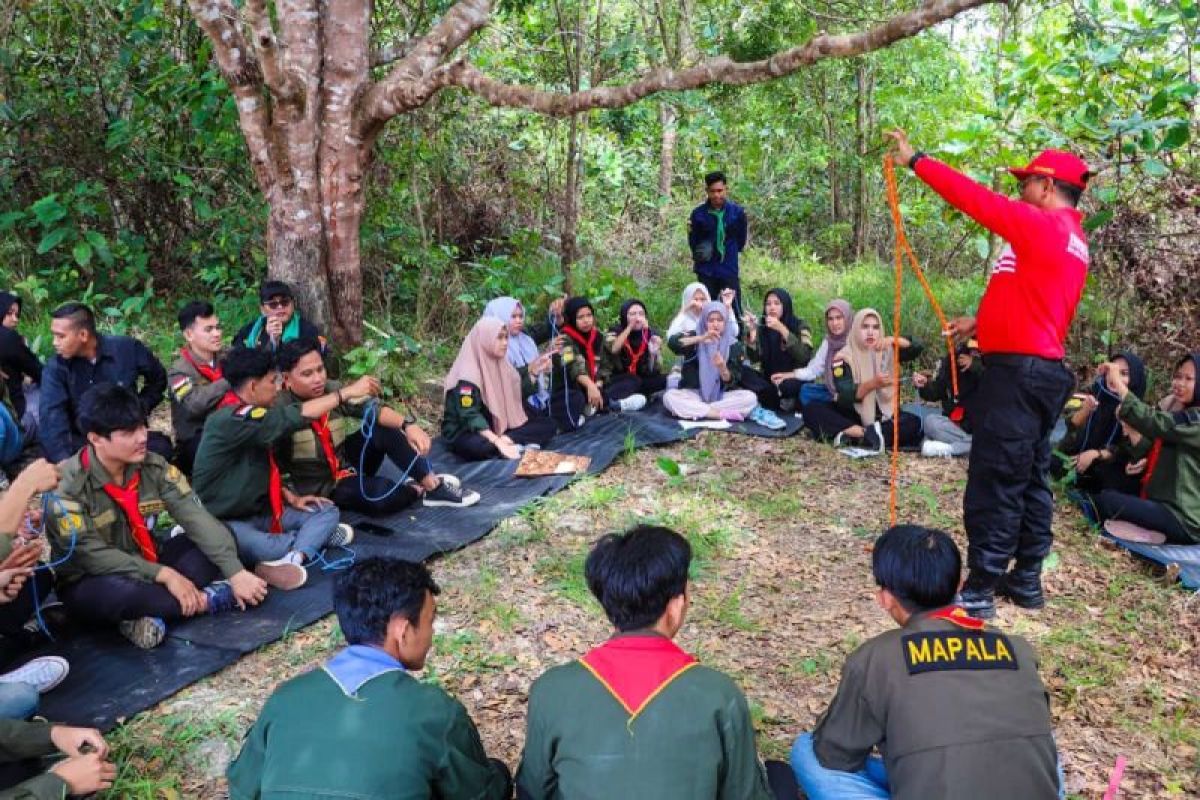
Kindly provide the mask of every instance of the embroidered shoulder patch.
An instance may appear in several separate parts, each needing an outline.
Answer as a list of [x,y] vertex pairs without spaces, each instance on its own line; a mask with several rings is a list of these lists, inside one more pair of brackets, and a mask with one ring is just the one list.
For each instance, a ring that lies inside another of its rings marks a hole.
[[267,415],[267,408],[246,404],[241,406],[234,412],[234,416],[246,420],[250,420],[259,421]]
[[562,353],[562,362],[565,364],[569,364],[573,362],[575,358],[574,349],[572,348],[565,348]]
[[809,329],[806,328],[801,330],[800,335],[800,339],[803,344],[811,347],[813,343],[812,335]]
[[832,373],[835,378],[840,378],[844,376],[845,372],[845,362],[840,360],[832,362]]
[[999,632],[923,632],[902,636],[902,648],[909,674],[913,675],[928,672],[966,670],[1019,670],[1014,649],[1009,639]]
[[191,378],[185,375],[179,375],[171,382],[171,389],[172,393],[177,400],[182,400],[193,388],[193,382]]

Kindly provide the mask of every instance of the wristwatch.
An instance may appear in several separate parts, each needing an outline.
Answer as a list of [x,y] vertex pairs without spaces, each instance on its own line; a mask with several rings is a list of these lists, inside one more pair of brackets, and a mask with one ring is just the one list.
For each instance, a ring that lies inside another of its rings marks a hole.
[[918,161],[923,158],[927,157],[927,154],[922,151],[916,151],[913,155],[908,162],[908,166],[910,169],[914,169]]

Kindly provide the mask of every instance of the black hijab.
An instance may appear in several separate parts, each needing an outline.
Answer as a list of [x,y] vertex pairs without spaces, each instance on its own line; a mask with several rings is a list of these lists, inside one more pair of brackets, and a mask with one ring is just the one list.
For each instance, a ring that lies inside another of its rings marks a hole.
[[572,297],[565,302],[563,311],[564,321],[563,333],[573,340],[582,349],[586,359],[589,376],[595,381],[598,374],[598,343],[600,335],[598,325],[594,324],[592,330],[586,335],[579,331],[576,325],[577,314],[586,308],[595,312],[590,300],[584,297]]
[[20,298],[16,295],[7,291],[0,291],[0,321],[5,317],[12,306],[21,304]]
[[619,311],[619,322],[610,328],[610,333],[619,334],[628,326],[628,313],[635,306],[640,306],[647,317],[647,328],[639,331],[632,331],[627,339],[627,343],[636,349],[640,347],[642,341],[653,337],[656,333],[649,325],[648,312],[644,303],[640,299],[632,298],[622,304]]
[[800,322],[793,312],[793,302],[789,293],[781,288],[774,288],[769,290],[764,298],[763,314],[759,324],[758,336],[762,370],[767,378],[776,373],[794,371],[798,366],[787,352],[781,335],[766,325],[766,299],[775,294],[782,306],[780,320],[793,336],[800,336]]
[[[1120,403],[1120,398],[1109,390],[1103,376],[1096,378],[1092,391],[1099,404],[1085,424],[1079,452],[1090,449],[1103,449],[1111,446],[1119,437],[1121,428],[1117,413]],[[1129,389],[1137,397],[1143,400],[1146,389],[1146,372],[1144,364],[1141,359],[1130,351],[1121,351],[1110,355],[1109,360],[1113,361],[1118,358],[1124,359],[1129,366]]]

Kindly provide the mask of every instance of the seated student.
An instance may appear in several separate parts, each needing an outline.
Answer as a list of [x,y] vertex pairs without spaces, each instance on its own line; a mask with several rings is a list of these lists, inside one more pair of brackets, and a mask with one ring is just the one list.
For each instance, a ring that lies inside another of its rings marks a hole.
[[684,623],[690,600],[687,589],[691,550],[687,539],[666,527],[643,526],[599,539],[588,556],[584,567],[588,586],[617,632],[578,660],[553,668],[538,678],[530,689],[525,745],[517,778],[518,799],[529,800],[617,798],[765,800],[774,796],[796,798],[797,789],[783,764],[770,764],[771,783],[756,752],[755,735],[745,696],[728,676],[703,665],[673,642]]
[[836,356],[846,345],[853,313],[850,304],[842,299],[835,299],[826,304],[824,315],[826,331],[824,339],[807,365],[796,370],[795,377],[801,382],[800,403],[802,408],[813,402],[833,402],[836,390],[832,372],[832,364]]
[[[549,408],[550,392],[550,371],[552,364],[552,355],[561,351],[561,347],[553,346],[548,353],[539,353],[538,346],[551,340],[552,325],[548,323],[532,324],[526,332],[526,314],[523,305],[513,297],[495,298],[486,305],[482,316],[496,319],[507,325],[508,337],[507,360],[517,371],[520,376],[527,403],[533,408],[544,413]],[[551,303],[549,319],[555,322],[553,327],[561,327],[564,298],[560,298]]]
[[28,444],[24,427],[21,423],[21,416],[10,402],[8,385],[0,379],[0,490],[6,489],[9,484],[9,473],[15,471],[24,459]]
[[[892,337],[884,335],[881,315],[873,309],[867,308],[857,312],[853,319],[847,344],[836,356],[832,364],[832,373],[836,389],[834,402],[814,402],[804,408],[804,421],[818,439],[832,439],[836,447],[849,440],[858,440],[867,448],[880,452],[892,443]],[[921,438],[921,420],[913,414],[902,411],[900,415],[900,447],[917,445]],[[917,358],[922,349],[920,345],[901,337],[901,363]]]
[[285,682],[271,694],[227,773],[231,800],[292,796],[319,799],[391,800],[395,798],[457,800],[504,800],[511,796],[511,777],[502,762],[488,758],[476,728],[463,705],[438,686],[411,675],[424,667],[432,641],[438,588],[425,565],[376,556],[359,562],[337,576],[333,597],[338,623],[349,645],[318,668]]
[[[136,392],[146,419],[162,400],[166,387],[166,373],[162,365],[146,346],[134,338],[97,333],[94,314],[86,305],[70,302],[52,312],[51,331],[56,354],[45,367],[41,386],[39,439],[46,457],[56,464],[74,456],[86,443],[85,436],[76,423],[82,396],[92,386],[106,382],[128,387]],[[149,435],[149,450],[170,461],[173,450],[169,436],[153,430]]]
[[292,493],[285,486],[272,448],[342,404],[378,395],[380,385],[372,378],[365,376],[345,387],[297,405],[274,405],[280,389],[271,354],[260,349],[234,348],[222,361],[222,372],[232,389],[206,421],[194,469],[194,487],[208,510],[232,529],[241,559],[259,569],[278,566],[288,562],[301,565],[316,559],[324,548],[350,544],[354,534],[349,525],[339,525],[339,509],[326,498]]
[[[116,624],[122,634],[139,648],[150,649],[160,644],[166,634],[166,622],[203,613],[214,614],[258,604],[267,594],[266,576],[289,586],[297,580],[297,569],[286,565],[256,576],[244,569],[229,531],[198,503],[179,470],[148,450],[146,423],[138,398],[130,389],[112,384],[98,384],[82,398],[79,421],[89,443],[61,467],[57,502],[49,505],[52,550],[58,565],[58,593],[71,615],[88,621]],[[183,532],[166,540],[155,533],[155,517],[166,511]]]
[[[276,445],[276,456],[292,492],[330,499],[340,509],[372,514],[391,514],[420,498],[425,506],[469,507],[480,500],[477,492],[463,491],[455,477],[436,474],[427,458],[431,444],[429,435],[389,406],[379,404],[369,440],[363,433],[363,420],[368,403],[342,403]],[[300,338],[284,345],[277,356],[286,389],[278,402],[297,405],[340,390],[340,384],[328,380],[319,342],[313,339]],[[377,474],[386,455],[410,480],[400,485]]]
[[1140,401],[1129,386],[1131,382],[1119,366],[1111,362],[1100,366],[1098,373],[1106,379],[1106,388],[1119,398],[1118,418],[1143,437],[1149,450],[1142,463],[1135,465],[1142,472],[1140,497],[1110,489],[1102,490],[1096,499],[1097,510],[1102,520],[1118,519],[1164,534],[1169,543],[1185,545],[1200,544],[1200,459],[1200,403],[1196,391],[1196,380],[1200,372],[1200,352],[1179,359],[1174,370],[1171,396],[1163,403],[1170,411],[1157,410]]
[[761,364],[762,372],[749,368],[742,370],[742,386],[755,392],[761,406],[773,412],[793,412],[798,405],[802,383],[795,377],[795,371],[808,363],[813,354],[811,330],[805,321],[794,315],[791,295],[781,287],[768,290],[764,300],[763,316],[757,320],[749,313],[745,316],[747,355],[750,362]]
[[218,359],[222,346],[222,332],[220,322],[212,305],[204,301],[192,301],[185,305],[178,314],[178,322],[186,343],[168,372],[173,426],[176,442],[176,463],[186,476],[191,474],[205,420],[229,391],[229,384],[222,376]]
[[584,404],[582,408],[569,408],[565,414],[573,417],[593,415],[598,411],[635,411],[646,408],[646,396],[636,393],[628,382],[609,387],[605,379],[614,371],[609,362],[613,356],[604,345],[604,338],[596,325],[595,310],[587,297],[571,297],[563,307],[563,351],[555,356],[551,373],[551,394],[560,396],[553,399],[552,408],[572,398],[563,391],[577,387],[583,392]]
[[[16,800],[61,800],[69,795],[89,797],[112,786],[117,774],[116,766],[108,759],[112,753],[99,730],[58,725],[43,721],[2,720],[0,724],[0,797]],[[60,753],[65,756],[45,772],[43,759]]]
[[[0,667],[6,667],[21,659],[27,651],[45,642],[42,633],[31,633],[26,626],[34,619],[35,598],[41,601],[47,625],[51,622],[50,604],[46,602],[53,588],[53,573],[44,565],[37,565],[44,547],[28,507],[35,494],[50,491],[58,485],[58,473],[53,464],[39,458],[27,466],[0,497]],[[56,655],[35,658],[0,676],[0,719],[25,719],[37,712],[40,696],[58,686],[69,674],[69,663]]]
[[972,437],[969,409],[982,377],[983,361],[975,339],[957,345],[956,354],[958,396],[954,396],[949,355],[942,358],[933,376],[918,372],[913,375],[913,384],[922,400],[941,403],[941,413],[928,413],[922,418],[925,440],[922,445],[922,456],[929,457],[964,456],[970,453]]
[[[694,282],[687,285],[682,292],[680,309],[672,320],[667,332],[668,340],[678,334],[696,330],[701,327],[700,318],[704,305],[714,301],[704,283]],[[731,289],[722,292],[720,300],[730,311],[728,315],[730,327],[735,339],[740,335],[740,329],[732,310],[736,293]]]
[[[800,735],[792,750],[791,765],[809,800],[872,798],[903,800],[1053,800],[1063,795],[1046,689],[1038,675],[1035,654],[1024,639],[995,631],[952,604],[961,581],[961,555],[948,534],[911,524],[890,528],[875,543],[871,559],[878,604],[900,627],[868,640],[847,658],[835,697],[812,733]],[[877,747],[883,758],[871,754]]]
[[24,384],[27,377],[33,384],[40,384],[43,366],[17,330],[20,321],[21,299],[11,292],[0,292],[0,371],[7,386],[9,398],[17,414],[17,422],[22,424],[27,434],[32,430],[33,414],[27,416],[27,404]]
[[631,299],[622,304],[619,314],[619,322],[610,329],[604,340],[604,345],[608,352],[602,360],[601,375],[607,387],[605,394],[611,400],[632,399],[636,396],[647,398],[666,389],[666,376],[660,371],[660,353],[663,339],[650,327],[645,304],[637,299]]
[[[1117,413],[1121,401],[1107,387],[1104,377],[1099,375],[1084,392],[1075,395],[1068,401],[1065,411],[1067,433],[1055,449],[1070,459],[1075,471],[1074,489],[1087,495],[1095,495],[1107,488],[1135,495],[1140,489],[1139,476],[1127,474],[1126,470],[1134,446],[1127,437]],[[1109,359],[1122,373],[1132,393],[1139,399],[1144,399],[1146,388],[1146,371],[1142,360],[1128,350],[1110,355]],[[1067,464],[1060,457],[1052,460],[1052,473],[1061,479],[1066,473]]]
[[313,338],[321,343],[323,354],[328,350],[328,343],[316,326],[303,318],[296,310],[292,287],[284,281],[266,280],[260,286],[260,316],[240,329],[232,341],[235,347],[266,349],[273,352],[284,343],[300,338]]
[[557,431],[557,424],[554,419],[522,402],[523,389],[526,394],[533,390],[529,382],[524,382],[506,356],[508,349],[508,327],[494,317],[483,317],[477,321],[465,340],[444,382],[445,402],[441,434],[454,453],[467,460],[484,460],[499,457],[519,459],[521,445],[547,446]]
[[668,341],[669,348],[684,359],[678,389],[670,389],[664,394],[663,403],[668,412],[679,418],[691,420],[704,419],[743,420],[757,408],[759,402],[753,392],[736,388],[740,377],[743,348],[735,339],[729,320],[731,312],[723,303],[710,302],[703,307],[700,317],[704,330],[688,330],[671,336]]

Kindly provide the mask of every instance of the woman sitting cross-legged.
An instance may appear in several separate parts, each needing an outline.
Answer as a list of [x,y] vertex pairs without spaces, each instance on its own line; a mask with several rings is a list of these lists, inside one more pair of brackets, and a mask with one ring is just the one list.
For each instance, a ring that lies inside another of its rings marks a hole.
[[721,302],[708,302],[698,316],[704,332],[690,331],[672,335],[667,342],[670,349],[684,358],[679,388],[667,390],[662,401],[670,414],[683,419],[721,419],[729,421],[742,421],[758,407],[757,395],[747,390],[734,388],[739,382],[743,347],[736,340],[729,324],[730,310]]
[[[444,382],[445,404],[441,432],[453,452],[466,460],[484,460],[501,456],[512,460],[520,457],[520,445],[545,446],[556,433],[557,425],[553,419],[524,404],[521,376],[508,360],[508,327],[496,318],[485,317],[477,321],[465,340]],[[532,390],[532,384],[525,382],[526,395]]]
[[761,372],[754,369],[743,369],[742,386],[755,392],[761,405],[772,411],[792,412],[798,407],[802,384],[795,374],[798,369],[808,364],[813,355],[812,335],[809,326],[794,314],[791,295],[783,289],[775,288],[768,291],[764,299],[763,316],[757,320],[749,313],[745,315],[747,353],[749,360],[761,365]]
[[[853,441],[880,453],[893,437],[892,337],[884,335],[881,315],[873,309],[864,308],[854,316],[847,345],[835,357],[832,363],[832,374],[835,385],[835,400],[831,402],[814,402],[804,407],[804,420],[816,438],[833,440],[837,446]],[[921,442],[921,423],[919,418],[909,412],[901,412],[898,422],[900,446],[913,446]],[[900,360],[905,363],[920,355],[922,346],[900,336]]]
[[1117,414],[1122,421],[1152,444],[1146,457],[1130,465],[1131,472],[1140,472],[1142,479],[1140,497],[1105,488],[1095,500],[1101,520],[1122,520],[1163,534],[1169,543],[1185,545],[1200,544],[1200,405],[1196,392],[1196,380],[1200,370],[1200,353],[1194,353],[1177,361],[1172,381],[1172,394],[1156,409],[1139,400],[1131,389],[1128,375],[1114,363],[1103,364],[1098,371],[1106,379],[1106,387],[1120,399]]
[[606,381],[605,395],[613,402],[637,395],[647,398],[666,389],[666,377],[659,369],[662,339],[650,326],[645,305],[639,299],[629,299],[621,306],[618,325],[612,326],[603,343],[608,351],[600,369]]

